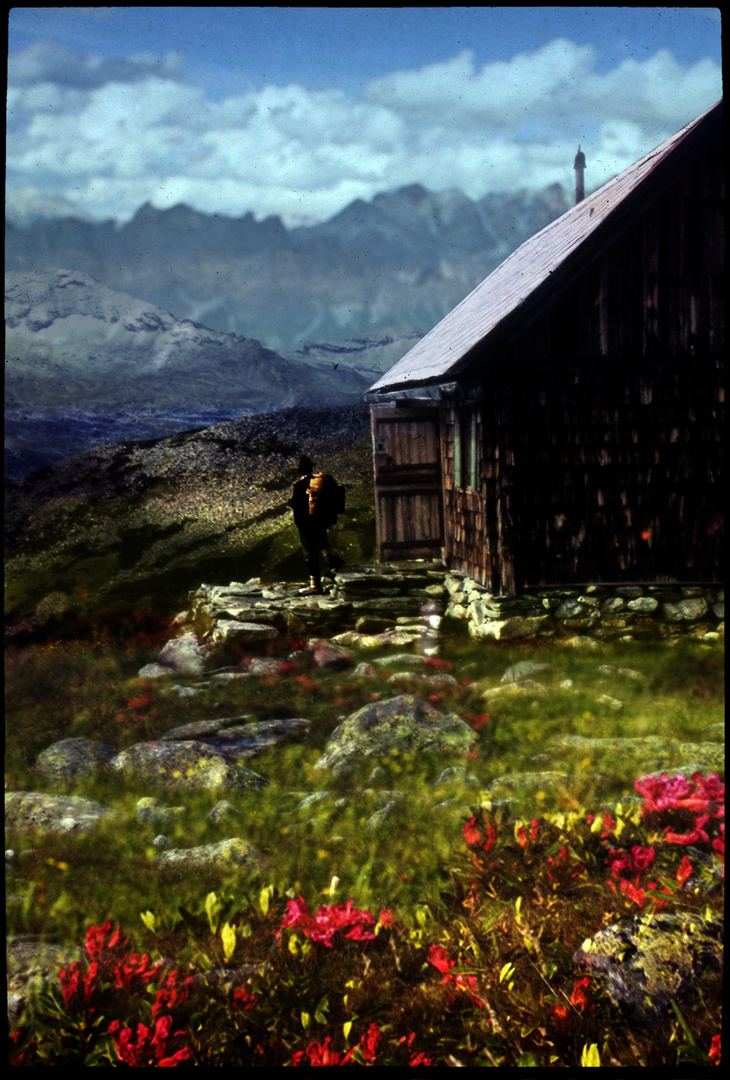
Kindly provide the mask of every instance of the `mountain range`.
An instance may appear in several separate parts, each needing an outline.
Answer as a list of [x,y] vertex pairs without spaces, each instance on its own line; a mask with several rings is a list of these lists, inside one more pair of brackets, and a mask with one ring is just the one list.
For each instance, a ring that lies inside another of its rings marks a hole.
[[475,201],[456,189],[434,192],[416,184],[374,196],[371,202],[357,199],[326,222],[289,228],[276,215],[257,222],[252,212],[238,218],[202,213],[182,204],[161,211],[145,203],[130,221],[120,225],[112,221],[96,222],[70,217],[6,223],[6,270],[25,273],[65,268],[84,274],[172,314],[177,319],[203,324],[210,329],[263,341],[268,348],[287,354],[303,349],[307,343],[372,338],[393,327],[427,332],[518,245],[569,208],[568,196],[558,184],[537,192],[493,193]]
[[541,191],[490,195],[474,202],[456,189],[434,193],[417,184],[350,204],[327,222],[288,229],[277,216],[257,221],[251,212],[238,219],[202,213],[182,204],[164,211],[145,204],[127,224],[39,216],[6,221],[5,481],[10,481],[99,443],[162,437],[175,431],[205,427],[220,420],[299,405],[350,404],[524,240],[567,209],[568,199],[558,184]]
[[330,352],[314,349],[290,360],[254,340],[212,330],[190,320],[179,320],[153,305],[111,289],[83,273],[57,270],[6,274],[5,439],[5,476],[8,481],[66,458],[92,444],[158,437],[178,431],[208,426],[222,419],[300,405],[339,405],[356,403],[373,378],[407,349],[408,343],[390,339],[341,343]]

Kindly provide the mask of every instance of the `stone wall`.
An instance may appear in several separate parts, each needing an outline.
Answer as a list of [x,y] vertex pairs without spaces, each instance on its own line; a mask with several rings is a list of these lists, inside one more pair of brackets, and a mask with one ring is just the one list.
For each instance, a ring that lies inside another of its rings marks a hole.
[[535,638],[580,638],[629,641],[654,637],[662,639],[685,635],[713,640],[724,634],[724,588],[720,586],[644,585],[633,584],[529,589],[513,597],[493,596],[484,587],[464,576],[453,572],[446,575],[444,583],[450,597],[444,614],[448,617],[466,620],[472,638],[500,640]]

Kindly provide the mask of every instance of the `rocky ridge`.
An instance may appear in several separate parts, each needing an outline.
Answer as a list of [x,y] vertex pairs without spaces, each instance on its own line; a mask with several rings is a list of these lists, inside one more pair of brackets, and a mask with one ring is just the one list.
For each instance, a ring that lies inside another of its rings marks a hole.
[[558,184],[539,191],[492,193],[475,202],[457,190],[434,192],[415,184],[377,195],[370,203],[357,199],[327,222],[288,229],[277,216],[257,222],[251,212],[237,219],[202,213],[182,204],[162,211],[146,203],[128,223],[89,222],[67,217],[19,226],[9,221],[6,228],[6,267],[11,272],[52,271],[66,266],[174,314],[223,332],[258,339],[281,353],[302,348],[306,342],[373,337],[387,327],[404,324],[425,333],[522,242],[566,210],[571,200]]

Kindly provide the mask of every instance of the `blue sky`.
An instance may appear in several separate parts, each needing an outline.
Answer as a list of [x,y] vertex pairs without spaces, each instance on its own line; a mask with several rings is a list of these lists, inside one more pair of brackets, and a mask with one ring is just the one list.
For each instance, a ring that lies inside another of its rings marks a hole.
[[35,206],[72,207],[88,217],[127,219],[147,200],[162,208],[182,201],[201,210],[236,216],[251,210],[259,217],[276,212],[289,224],[326,219],[352,201],[417,181],[436,191],[456,186],[474,198],[492,191],[573,182],[572,161],[579,141],[587,156],[586,187],[591,191],[697,116],[721,96],[721,25],[719,8],[524,7],[326,8],[174,7],[14,8],[10,10],[7,177],[9,206],[27,212]]

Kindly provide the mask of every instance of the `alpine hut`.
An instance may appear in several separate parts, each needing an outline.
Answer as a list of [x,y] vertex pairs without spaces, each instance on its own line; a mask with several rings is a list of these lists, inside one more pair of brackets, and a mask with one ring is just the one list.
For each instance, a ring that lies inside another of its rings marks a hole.
[[710,583],[722,581],[722,513],[724,305],[724,195],[722,101],[527,240],[370,388],[379,559],[437,556],[499,596],[531,587],[596,583]]

